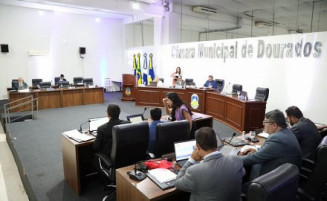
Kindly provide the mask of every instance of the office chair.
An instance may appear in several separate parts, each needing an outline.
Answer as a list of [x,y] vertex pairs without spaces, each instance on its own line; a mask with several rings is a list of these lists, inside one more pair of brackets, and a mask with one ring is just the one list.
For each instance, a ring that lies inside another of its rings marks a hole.
[[[300,200],[327,200],[327,159],[327,136],[325,136],[317,147],[315,160],[313,161],[309,159],[302,159],[300,179],[300,183],[298,191]],[[321,198],[324,197],[324,199]]]
[[93,85],[93,78],[83,78],[83,84],[87,86]]
[[74,77],[73,80],[74,85],[78,85],[83,84],[83,77]]
[[18,79],[12,79],[12,88],[16,90],[18,89],[18,84],[19,86],[18,82]]
[[41,82],[44,80],[40,79],[32,79],[32,85],[33,87],[37,87],[40,83]]
[[194,84],[193,79],[189,78],[186,78],[185,81],[185,85],[190,86],[195,86],[195,82]]
[[269,88],[265,88],[257,87],[255,96],[255,100],[262,101],[267,101],[269,94]]
[[164,82],[164,78],[159,78],[159,79],[163,84]]
[[221,92],[222,90],[223,92],[225,81],[222,79],[215,79],[215,80],[217,83],[217,90]]
[[51,82],[40,82],[39,85],[41,89],[51,88]]
[[251,201],[295,201],[296,199],[299,177],[299,171],[297,165],[286,163],[273,170],[255,179],[250,183],[246,196],[246,200]]
[[[147,159],[147,153],[149,133],[149,127],[147,122],[139,122],[141,123],[129,124],[123,124],[114,126],[112,130],[112,141],[111,156],[106,156],[101,153],[95,153],[101,175],[102,174],[111,184],[107,186],[115,188],[116,180],[115,174],[115,170],[122,167],[134,164],[142,160]],[[102,200],[104,200],[111,194],[109,194]]]
[[59,80],[60,82],[60,77],[56,77],[54,78],[55,84],[57,87]]
[[69,81],[59,81],[58,84],[59,87],[62,88],[69,88]]
[[190,139],[190,128],[189,123],[186,119],[182,121],[177,121],[171,122],[161,123],[156,126],[156,140],[155,144],[156,149],[154,153],[156,157],[161,157],[163,154],[172,153],[174,152],[174,142],[185,141]]
[[240,91],[241,93],[242,89],[242,85],[238,84],[233,84],[232,89],[232,93],[237,93],[237,91]]

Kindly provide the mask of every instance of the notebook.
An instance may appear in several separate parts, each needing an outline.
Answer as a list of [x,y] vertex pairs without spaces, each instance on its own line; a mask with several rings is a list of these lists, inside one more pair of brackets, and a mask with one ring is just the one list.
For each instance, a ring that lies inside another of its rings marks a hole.
[[188,159],[191,155],[193,151],[196,147],[196,143],[195,140],[189,140],[191,141],[175,142],[174,145],[176,159],[176,163],[182,167],[186,163]]
[[98,118],[90,118],[89,121],[89,131],[92,132],[97,131],[98,127],[108,122],[108,117],[100,117]]
[[239,149],[234,147],[229,146],[225,146],[224,143],[219,134],[217,134],[217,143],[218,151],[219,151],[225,156],[229,155],[233,155],[235,156],[239,153]]

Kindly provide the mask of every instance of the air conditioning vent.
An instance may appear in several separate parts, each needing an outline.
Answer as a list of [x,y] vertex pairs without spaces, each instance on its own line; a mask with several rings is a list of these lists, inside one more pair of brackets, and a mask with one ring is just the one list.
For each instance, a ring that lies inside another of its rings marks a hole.
[[195,6],[197,7],[193,7],[193,12],[208,14],[216,14],[217,12],[217,10],[216,9],[208,8],[209,7]]

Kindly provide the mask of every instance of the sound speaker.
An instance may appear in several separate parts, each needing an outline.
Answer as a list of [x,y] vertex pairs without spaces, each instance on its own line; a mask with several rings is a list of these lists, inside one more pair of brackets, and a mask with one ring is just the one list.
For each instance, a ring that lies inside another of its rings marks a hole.
[[9,51],[9,49],[8,44],[1,44],[1,52],[4,53],[8,53]]
[[82,55],[84,55],[86,52],[86,48],[84,47],[80,47],[79,49],[79,53]]

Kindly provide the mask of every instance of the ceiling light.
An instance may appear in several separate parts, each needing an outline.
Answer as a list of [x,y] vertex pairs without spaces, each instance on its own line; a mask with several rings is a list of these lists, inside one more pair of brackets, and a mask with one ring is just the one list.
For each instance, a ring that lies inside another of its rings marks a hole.
[[140,9],[140,7],[139,3],[135,2],[132,3],[132,7],[135,11],[136,10]]
[[96,18],[95,21],[96,22],[98,23],[102,21],[101,20],[100,18]]
[[44,16],[44,11],[43,10],[39,10],[38,13],[40,16]]

